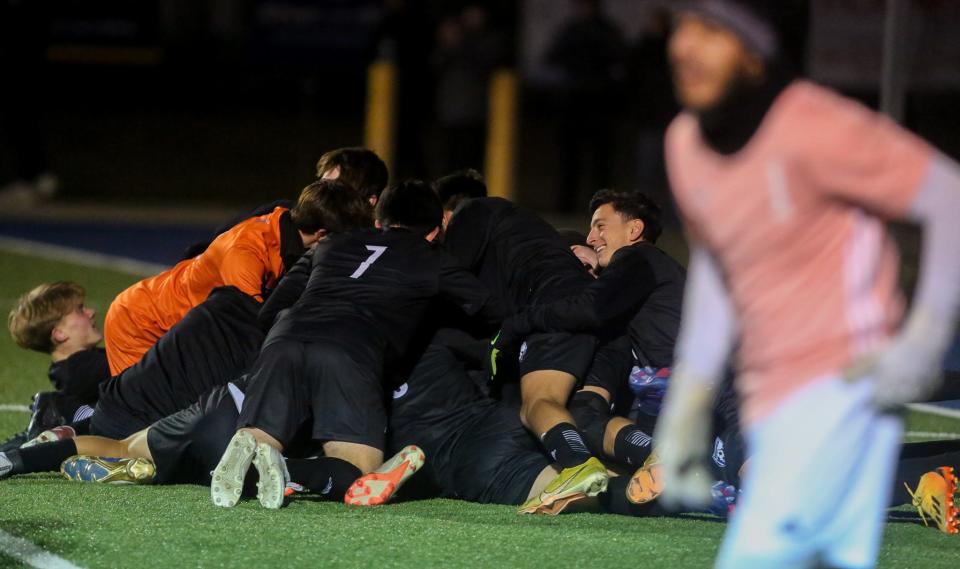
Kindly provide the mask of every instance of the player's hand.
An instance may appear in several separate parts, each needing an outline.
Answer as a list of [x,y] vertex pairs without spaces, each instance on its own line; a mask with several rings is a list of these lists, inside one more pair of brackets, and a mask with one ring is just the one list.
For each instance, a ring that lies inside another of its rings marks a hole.
[[571,245],[571,250],[577,257],[592,276],[596,277],[599,266],[599,260],[597,252],[593,248],[583,245]]
[[658,450],[664,481],[664,490],[660,497],[661,504],[668,509],[676,511],[702,511],[712,503],[712,481],[706,466],[709,452],[708,439],[712,423],[711,407],[713,396],[711,383],[705,379],[685,372],[680,365],[675,371],[666,395],[665,403],[656,428],[654,439]]
[[947,322],[918,306],[911,314],[902,332],[875,358],[872,367],[868,365],[847,375],[854,376],[859,372],[863,378],[873,376],[876,386],[874,400],[881,409],[894,408],[905,404],[924,400],[931,396],[940,384],[942,379],[943,360],[953,335],[953,327]]

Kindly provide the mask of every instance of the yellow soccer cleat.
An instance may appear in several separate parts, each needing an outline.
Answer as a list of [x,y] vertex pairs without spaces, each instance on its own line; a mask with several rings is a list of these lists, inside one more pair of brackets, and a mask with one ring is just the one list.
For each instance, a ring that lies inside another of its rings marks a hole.
[[542,514],[555,515],[561,512],[566,506],[574,501],[588,497],[593,497],[607,490],[608,476],[605,466],[597,459],[592,457],[580,465],[562,470],[545,488],[539,495],[531,498],[520,507],[518,514]]
[[72,481],[93,482],[109,484],[149,484],[153,482],[156,472],[154,464],[145,458],[127,459],[85,456],[73,456],[64,461],[61,467],[61,472],[64,477]]
[[932,518],[940,531],[946,534],[956,534],[960,533],[958,518],[958,503],[960,496],[957,486],[957,480],[952,467],[940,467],[935,470],[922,475],[915,492],[909,486],[904,484],[913,499],[913,506],[916,507],[925,525],[929,527],[928,517]]

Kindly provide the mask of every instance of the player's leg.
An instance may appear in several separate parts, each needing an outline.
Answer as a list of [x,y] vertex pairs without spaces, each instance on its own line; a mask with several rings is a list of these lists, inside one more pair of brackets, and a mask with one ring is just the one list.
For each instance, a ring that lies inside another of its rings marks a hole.
[[[744,487],[717,561],[717,568],[754,567],[808,567],[823,555],[835,555],[826,560],[848,569],[873,566],[887,500],[899,426],[895,419],[881,419],[872,407],[869,382],[850,385],[838,378],[825,378],[794,394],[771,414],[747,430],[747,438],[751,459],[744,480]],[[852,502],[862,485],[872,496]],[[838,520],[846,520],[841,529]],[[883,464],[888,457],[892,465]]]
[[[414,454],[384,463],[385,436],[387,421],[382,381],[376,364],[364,358],[362,353],[350,354],[341,346],[329,343],[310,344],[308,355],[312,372],[309,377],[313,410],[312,439],[324,441],[324,451],[327,459],[339,461],[339,469],[345,476],[349,467],[353,467],[356,481],[341,498],[349,505],[376,505],[386,502],[406,479],[422,464],[422,457]],[[338,497],[330,494],[331,500]]]
[[[855,468],[848,472],[836,473],[849,476],[841,502],[830,517],[823,536],[827,546],[822,559],[828,566],[846,569],[870,568],[875,566],[890,501],[890,490],[896,470],[896,463],[903,432],[903,423],[900,417],[876,415],[864,427],[857,443],[860,451],[854,462]],[[835,462],[843,461],[843,457],[837,456]]]
[[[0,471],[0,477],[9,475],[45,472],[52,472],[63,469],[64,474],[70,479],[103,479],[108,481],[129,482],[145,482],[152,478],[153,473],[149,449],[145,447],[146,429],[123,440],[117,440],[94,436],[79,436],[0,453],[0,465],[9,465],[5,471]],[[86,474],[76,473],[75,469],[98,461],[102,463]],[[106,461],[89,457],[110,457]],[[78,461],[78,454],[85,459]]]
[[149,429],[144,429],[121,441],[92,436],[76,437],[76,455],[65,459],[60,468],[61,473],[68,479],[76,481],[121,484],[149,484],[154,482],[156,470],[147,441]]
[[571,393],[579,378],[584,376],[592,360],[595,340],[591,337],[562,334],[539,334],[527,338],[521,353],[520,370],[522,403],[520,417],[525,427],[538,438],[548,453],[564,470],[537,498],[524,504],[520,513],[534,512],[541,507],[549,507],[553,501],[580,494],[595,496],[606,487],[607,478],[606,469],[591,453],[575,420],[566,406]]
[[252,463],[259,473],[258,499],[264,507],[273,509],[281,507],[286,483],[289,478],[281,453],[284,447],[293,439],[300,427],[310,416],[311,387],[304,379],[309,373],[305,356],[306,346],[300,342],[277,340],[264,347],[251,371],[242,408],[237,424],[239,428],[233,436],[214,471],[211,487],[211,498],[216,506],[233,507],[241,497],[247,472]]

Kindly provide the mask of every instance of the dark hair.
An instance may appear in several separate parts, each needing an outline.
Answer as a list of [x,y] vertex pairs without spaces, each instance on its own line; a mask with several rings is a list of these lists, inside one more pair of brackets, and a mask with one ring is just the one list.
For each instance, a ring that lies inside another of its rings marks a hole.
[[435,181],[433,186],[440,200],[444,211],[454,211],[461,202],[467,199],[487,197],[487,187],[480,173],[472,169],[467,169],[452,173]]
[[297,229],[306,233],[313,233],[323,228],[329,233],[339,233],[358,228],[372,227],[372,213],[367,199],[359,194],[349,185],[339,180],[319,180],[307,186],[301,193],[297,203],[290,211],[292,220]]
[[589,210],[591,214],[603,205],[610,204],[617,213],[626,220],[640,219],[644,224],[644,230],[642,236],[644,240],[652,244],[656,243],[662,233],[661,208],[651,197],[639,192],[622,192],[606,189],[596,193],[590,201]]
[[377,217],[382,227],[398,226],[403,227],[426,234],[442,224],[443,212],[439,199],[432,189],[423,181],[414,180],[403,182],[390,187],[384,191],[376,208]]
[[379,197],[386,186],[388,181],[388,170],[383,161],[371,150],[358,147],[351,147],[334,150],[326,153],[319,159],[316,168],[316,178],[321,178],[327,173],[339,167],[338,180],[345,183],[361,194],[364,198]]

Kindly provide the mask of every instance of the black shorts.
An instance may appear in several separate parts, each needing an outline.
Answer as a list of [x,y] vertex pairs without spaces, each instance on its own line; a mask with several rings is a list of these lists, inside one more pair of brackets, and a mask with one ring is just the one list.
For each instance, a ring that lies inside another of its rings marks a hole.
[[257,355],[264,336],[257,322],[259,303],[233,286],[214,289],[207,300],[192,309],[153,346],[138,363],[100,385],[99,401],[91,421],[91,434],[122,440],[164,418],[190,406],[206,393],[237,378],[252,364]]
[[156,484],[210,484],[210,473],[220,460],[236,430],[236,424],[239,413],[237,404],[228,386],[216,388],[189,407],[154,423],[148,430],[147,442],[156,467]]
[[441,496],[479,503],[518,505],[525,501],[537,477],[551,462],[535,439],[521,424],[517,412],[490,400],[448,415],[443,420],[414,421],[401,425],[391,424],[391,438],[390,451],[396,451],[411,443],[422,447],[426,456],[425,466],[420,476],[430,477],[432,486],[438,488]]
[[559,333],[541,333],[528,336],[521,347],[519,357],[519,377],[541,370],[553,370],[568,373],[580,381],[584,378],[590,366],[596,345],[596,340],[592,335]]
[[606,390],[610,395],[615,414],[626,416],[633,401],[633,395],[629,385],[629,378],[633,364],[633,358],[629,343],[623,338],[602,345],[597,349],[589,370],[583,383],[583,387],[594,387]]
[[261,428],[286,446],[294,440],[306,423],[311,423],[312,438],[321,441],[351,442],[384,450],[387,422],[381,373],[375,363],[358,361],[336,344],[322,342],[304,343],[299,341],[278,339],[265,346],[250,372],[245,401],[238,425]]

